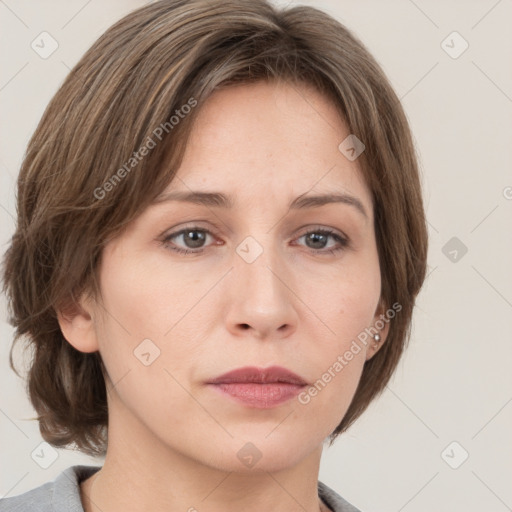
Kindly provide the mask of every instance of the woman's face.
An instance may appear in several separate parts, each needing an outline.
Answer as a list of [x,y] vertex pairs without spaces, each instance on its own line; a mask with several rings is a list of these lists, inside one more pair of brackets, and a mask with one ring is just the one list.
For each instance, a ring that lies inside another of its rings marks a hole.
[[[261,82],[217,91],[201,109],[178,175],[164,193],[216,193],[229,197],[230,207],[211,197],[208,201],[164,200],[147,208],[130,226],[128,230],[105,247],[100,272],[103,303],[88,303],[93,334],[80,335],[63,326],[66,338],[83,351],[99,350],[108,372],[110,421],[129,439],[150,439],[161,447],[222,470],[243,470],[242,449],[260,458],[256,466],[270,471],[292,466],[317,449],[343,418],[355,392],[366,359],[373,355],[370,341],[348,360],[344,357],[360,334],[375,323],[381,288],[371,197],[355,162],[345,157],[338,147],[349,134],[330,101],[312,89]],[[206,382],[236,368],[251,366],[263,368],[277,365],[293,371],[311,385],[320,380],[324,383],[316,394],[303,393],[283,402],[257,406],[239,401]],[[344,194],[356,198],[366,213],[350,202],[307,203],[290,208],[293,201],[326,194]],[[331,379],[324,377],[331,368]]]

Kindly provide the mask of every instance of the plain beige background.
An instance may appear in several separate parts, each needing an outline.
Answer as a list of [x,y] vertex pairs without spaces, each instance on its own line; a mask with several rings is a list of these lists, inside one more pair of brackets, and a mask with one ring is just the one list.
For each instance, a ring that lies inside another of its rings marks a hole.
[[[419,298],[409,350],[384,394],[332,448],[325,449],[319,478],[365,512],[500,511],[512,510],[512,388],[510,367],[512,360],[512,236],[512,49],[510,25],[512,6],[511,0],[464,0],[443,2],[420,0],[314,0],[298,2],[326,10],[359,36],[384,68],[402,101],[412,127],[421,162],[425,201],[430,228],[429,275]],[[1,62],[0,99],[2,133],[0,139],[0,236],[3,253],[15,226],[14,186],[24,149],[46,105],[78,58],[107,27],[131,10],[146,3],[140,0],[55,0],[49,1],[1,0],[0,5]],[[0,495],[13,496],[50,480],[69,465],[102,463],[68,450],[56,450],[56,460],[43,470],[30,455],[44,450],[33,411],[25,395],[23,384],[7,366],[13,330],[5,321],[5,300],[2,296],[0,359]],[[30,46],[44,30],[58,42],[57,50],[44,60]],[[50,451],[45,454],[47,464],[52,461]]]

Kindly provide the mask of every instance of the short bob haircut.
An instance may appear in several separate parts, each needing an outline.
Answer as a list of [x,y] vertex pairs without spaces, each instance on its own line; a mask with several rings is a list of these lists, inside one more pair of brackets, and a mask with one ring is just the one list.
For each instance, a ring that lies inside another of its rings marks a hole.
[[415,299],[425,279],[428,236],[416,153],[405,112],[383,71],[359,39],[336,20],[320,10],[304,5],[281,9],[264,0],[161,0],[135,10],[110,27],[81,58],[50,102],[28,144],[17,182],[17,226],[3,259],[2,278],[15,335],[9,362],[14,371],[13,348],[22,337],[32,350],[27,376],[27,392],[37,413],[42,437],[57,448],[69,445],[89,455],[105,455],[107,444],[108,407],[103,364],[99,353],[81,353],[63,338],[56,311],[71,311],[82,294],[101,299],[97,271],[103,246],[122,232],[173,179],[179,167],[196,114],[212,92],[231,85],[267,81],[311,85],[334,103],[347,127],[366,147],[357,161],[373,200],[376,239],[382,279],[381,303],[388,307],[397,301],[403,308],[391,322],[387,340],[375,356],[365,363],[360,382],[346,415],[330,436],[330,443],[356,420],[388,383],[408,342]]

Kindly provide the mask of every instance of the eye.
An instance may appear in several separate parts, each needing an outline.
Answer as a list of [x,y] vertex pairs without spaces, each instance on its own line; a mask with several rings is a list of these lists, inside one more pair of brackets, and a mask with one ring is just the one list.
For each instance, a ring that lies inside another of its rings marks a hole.
[[[307,247],[311,249],[313,253],[319,253],[334,254],[348,247],[349,245],[349,240],[333,231],[325,228],[320,228],[309,231],[297,239],[305,238]],[[326,248],[329,239],[333,240],[338,243],[330,246],[331,247]]]
[[[203,251],[203,245],[208,236],[213,236],[213,234],[208,230],[200,228],[196,226],[192,226],[170,234],[163,239],[164,246],[176,252],[186,254],[195,253],[199,253]],[[174,240],[180,240],[180,237],[186,248],[180,247],[175,244]]]

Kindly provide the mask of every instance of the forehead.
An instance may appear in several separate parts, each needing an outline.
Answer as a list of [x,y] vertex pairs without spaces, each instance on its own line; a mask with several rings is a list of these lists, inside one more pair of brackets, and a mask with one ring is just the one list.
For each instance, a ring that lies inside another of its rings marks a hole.
[[172,192],[189,193],[193,191],[222,191],[232,198],[232,205],[257,203],[263,199],[275,199],[276,203],[285,200],[289,204],[300,195],[338,193],[358,197],[371,217],[371,197],[356,161],[349,161],[337,147],[350,134],[335,105],[311,86],[271,82],[258,82],[224,88],[214,92],[203,105],[195,121],[180,169],[170,185],[159,197]]

